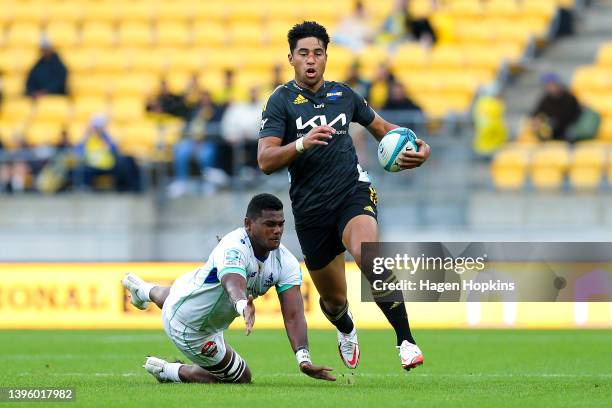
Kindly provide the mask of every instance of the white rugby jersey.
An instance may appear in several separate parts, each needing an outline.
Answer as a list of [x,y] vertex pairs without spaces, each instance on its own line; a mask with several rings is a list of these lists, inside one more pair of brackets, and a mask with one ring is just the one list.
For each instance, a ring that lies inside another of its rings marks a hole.
[[265,293],[274,285],[279,294],[293,286],[302,284],[302,276],[299,263],[290,251],[281,244],[279,248],[270,252],[268,257],[263,262],[256,257],[245,229],[239,228],[225,235],[210,255],[205,265],[178,278],[171,287],[170,293],[164,305],[164,315],[170,322],[177,321],[184,325],[207,334],[225,330],[238,315],[226,292],[220,282],[221,277],[228,273],[235,273],[247,278],[247,293],[256,298]]

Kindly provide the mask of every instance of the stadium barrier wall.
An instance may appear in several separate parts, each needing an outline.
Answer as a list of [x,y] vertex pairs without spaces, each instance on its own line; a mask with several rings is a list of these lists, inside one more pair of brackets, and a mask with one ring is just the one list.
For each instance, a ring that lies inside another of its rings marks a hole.
[[[126,291],[122,287],[121,280],[126,272],[136,273],[146,280],[168,285],[179,276],[199,266],[194,263],[3,263],[0,267],[0,329],[83,329],[132,328],[161,328],[160,312],[153,304],[145,311],[137,310],[131,305]],[[408,311],[412,326],[418,328],[487,328],[491,327],[524,328],[535,328],[612,327],[612,303],[408,303]],[[360,301],[360,272],[354,263],[347,263],[347,279],[351,309],[359,328],[388,328],[384,317],[375,304]],[[283,324],[276,292],[272,288],[266,295],[256,300],[256,319],[255,328],[282,328]],[[304,281],[302,289],[309,328],[332,328],[319,310],[318,295],[306,269],[302,265]],[[232,328],[243,328],[242,319],[236,319]]]

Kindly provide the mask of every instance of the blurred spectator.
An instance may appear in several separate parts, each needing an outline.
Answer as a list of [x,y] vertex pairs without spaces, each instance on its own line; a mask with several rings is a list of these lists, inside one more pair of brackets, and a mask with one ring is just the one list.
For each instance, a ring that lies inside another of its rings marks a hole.
[[379,67],[376,75],[371,85],[369,95],[369,104],[375,109],[380,109],[384,105],[388,98],[389,94],[389,89],[392,83],[396,81],[394,76],[386,63],[381,63]]
[[507,129],[504,117],[505,105],[500,93],[500,89],[498,85],[490,85],[484,88],[482,95],[477,100],[475,104],[473,115],[475,130],[475,136],[473,146],[474,152],[483,157],[489,157],[499,149],[505,142],[507,138]]
[[60,138],[56,145],[40,146],[35,149],[38,161],[38,171],[35,179],[36,187],[40,192],[48,194],[58,192],[64,189],[70,185],[76,164],[76,158],[70,144],[67,129],[63,128],[61,131]]
[[[214,136],[220,134],[220,123],[225,110],[225,106],[214,103],[209,91],[203,90],[200,95],[200,104],[199,109],[192,121],[188,123],[183,133],[183,137],[174,147],[174,172],[176,179],[169,185],[168,192],[169,196],[173,198],[179,197],[189,192],[190,188],[189,183],[190,166],[192,159],[195,159],[202,174],[212,175],[212,179],[216,176],[220,184],[225,182],[223,171],[216,168],[218,158],[219,142]],[[207,190],[209,185],[204,186]]]
[[230,103],[233,99],[235,92],[235,73],[233,69],[228,69],[224,70],[223,79],[223,87],[215,92],[213,96],[214,101],[219,105],[226,105]]
[[148,112],[160,114],[167,114],[178,117],[184,118],[188,118],[188,109],[182,95],[173,94],[170,90],[166,80],[162,79],[160,82],[158,94],[148,99],[146,103],[146,109]]
[[30,148],[21,134],[15,134],[14,137],[15,138],[14,149],[11,150],[5,149],[0,139],[0,192],[22,192],[28,189],[32,176],[32,170],[29,164],[30,154]]
[[272,85],[271,89],[273,90],[287,82],[284,77],[284,73],[283,66],[280,64],[275,64],[273,67],[272,82],[271,86]]
[[[261,120],[261,115],[262,105],[259,98],[259,91],[257,87],[252,87],[249,92],[249,100],[246,102],[238,102],[229,105],[223,116],[221,124],[222,135],[225,141],[232,146],[234,167],[245,165],[253,170],[258,168],[257,159],[257,153],[258,137]],[[251,170],[250,174],[243,172],[247,178],[252,179],[253,172]]]
[[191,120],[198,111],[201,103],[201,99],[202,89],[200,85],[198,75],[194,73],[187,84],[183,93],[183,99],[187,113],[186,120]]
[[579,103],[575,96],[563,85],[558,75],[554,73],[544,73],[541,78],[544,88],[544,92],[538,103],[531,113],[531,125],[534,132],[541,140],[567,140],[567,131],[568,127],[577,121],[581,113],[581,108]]
[[28,75],[26,85],[26,93],[28,96],[37,97],[49,94],[57,94],[64,95],[68,93],[66,87],[68,72],[64,64],[59,56],[54,50],[48,38],[43,36],[40,43],[40,48],[41,56],[31,69]]
[[393,9],[383,22],[381,29],[377,38],[380,42],[389,44],[393,46],[398,43],[412,38],[429,48],[436,41],[436,36],[428,19],[425,17],[416,18],[410,14],[410,5],[408,0],[396,0]]
[[108,119],[100,114],[93,117],[82,142],[76,148],[76,153],[80,162],[76,176],[83,186],[89,188],[95,188],[95,179],[99,176],[112,176],[116,191],[126,191],[137,192],[141,191],[141,181],[139,169],[132,157],[121,155],[116,144],[112,139],[106,127]]
[[384,110],[395,110],[410,111],[421,112],[422,110],[420,106],[415,103],[412,99],[410,99],[403,84],[396,81],[390,82],[388,96],[386,101],[382,108]]
[[352,14],[343,18],[333,35],[332,41],[339,44],[350,48],[357,53],[367,45],[372,42],[374,35],[374,30],[371,29],[371,20],[367,14],[364,4],[361,0],[354,1],[354,10]]
[[359,72],[360,68],[359,64],[357,60],[356,60],[351,64],[347,79],[345,80],[346,84],[350,86],[353,90],[366,99],[369,99],[370,90],[372,83],[361,76]]

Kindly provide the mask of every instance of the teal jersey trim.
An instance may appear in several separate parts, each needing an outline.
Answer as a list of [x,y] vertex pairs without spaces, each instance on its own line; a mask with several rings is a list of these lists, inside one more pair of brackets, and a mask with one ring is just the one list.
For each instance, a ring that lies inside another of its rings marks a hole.
[[276,290],[279,295],[292,287],[298,285],[287,284],[280,286],[276,286]]
[[222,276],[223,276],[229,273],[234,273],[239,274],[245,278],[246,280],[246,271],[244,268],[236,267],[227,267],[219,271],[217,275],[219,280],[221,280]]

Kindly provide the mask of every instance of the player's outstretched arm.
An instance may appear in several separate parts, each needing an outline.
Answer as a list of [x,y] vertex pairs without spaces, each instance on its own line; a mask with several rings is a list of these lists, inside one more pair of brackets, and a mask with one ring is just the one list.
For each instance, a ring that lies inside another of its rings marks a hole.
[[258,146],[258,153],[257,158],[260,169],[266,174],[271,174],[282,168],[286,167],[302,153],[316,145],[326,146],[333,133],[335,133],[335,129],[329,126],[319,126],[312,129],[306,135],[287,145],[281,146],[282,138],[273,136],[265,137],[259,139]]
[[221,281],[222,286],[228,294],[230,300],[234,306],[238,314],[244,317],[246,328],[247,337],[252,331],[255,319],[255,309],[252,295],[246,296],[246,280],[242,275],[235,273],[228,273],[222,276]]
[[[411,151],[404,151],[399,154],[397,158],[397,162],[402,170],[415,168],[420,166],[430,157],[430,146],[421,139],[417,139],[416,142],[419,148],[419,152]],[[386,121],[382,117],[375,113],[375,118],[367,127],[371,134],[379,141],[390,131],[399,127],[399,126]]]
[[300,369],[303,373],[313,378],[334,381],[337,379],[331,374],[332,368],[313,365],[311,361],[308,348],[307,327],[304,311],[303,301],[299,286],[293,286],[280,294],[279,297],[284,323],[291,346],[296,355]]

